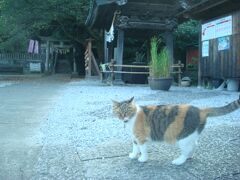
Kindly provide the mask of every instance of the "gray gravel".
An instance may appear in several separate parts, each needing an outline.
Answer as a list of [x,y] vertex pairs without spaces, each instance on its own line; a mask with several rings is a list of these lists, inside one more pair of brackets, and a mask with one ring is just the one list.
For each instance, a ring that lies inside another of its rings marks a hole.
[[[207,126],[203,133],[193,160],[188,161],[185,165],[178,167],[172,166],[170,162],[180,153],[176,147],[164,144],[154,144],[150,146],[150,158],[148,162],[144,164],[128,160],[128,154],[131,149],[131,145],[130,138],[122,123],[112,115],[112,100],[123,100],[134,96],[136,101],[139,105],[160,104],[176,104],[185,103],[203,107],[222,106],[238,98],[240,92],[217,91],[204,89],[200,89],[193,87],[186,88],[172,86],[169,92],[159,91],[151,91],[148,85],[136,85],[110,86],[103,84],[98,80],[70,80],[64,79],[64,84],[60,79],[61,83],[60,87],[53,97],[48,101],[46,113],[41,113],[41,121],[38,134],[36,138],[41,149],[37,153],[37,161],[32,168],[32,173],[28,177],[22,179],[71,179],[75,180],[80,179],[189,179],[236,179],[240,178],[240,155],[239,151],[240,145],[240,141],[239,130],[240,132],[239,110],[225,116],[209,119]],[[47,84],[41,85],[45,80],[40,79],[35,82],[36,88],[48,88]],[[56,82],[50,81],[49,88]]]
[[[83,80],[81,81],[71,81],[60,93],[58,101],[53,105],[53,109],[48,116],[48,120],[42,126],[43,141],[45,145],[42,151],[42,161],[40,160],[37,168],[40,174],[49,174],[47,167],[55,164],[54,169],[49,173],[54,177],[61,179],[92,179],[186,179],[192,179],[233,179],[238,178],[240,163],[240,154],[235,152],[240,146],[239,136],[234,135],[240,130],[239,111],[230,114],[222,117],[214,118],[210,119],[199,143],[200,144],[193,162],[188,162],[181,168],[171,166],[170,162],[180,153],[176,147],[164,144],[154,144],[150,146],[150,160],[145,166],[135,162],[128,160],[128,154],[131,149],[131,143],[130,138],[122,123],[112,115],[111,105],[113,100],[123,100],[134,96],[137,103],[141,105],[154,104],[174,104],[187,103],[201,107],[218,106],[224,105],[238,98],[239,93],[235,92],[209,90],[192,87],[188,88],[172,87],[170,91],[166,92],[160,91],[153,91],[146,85],[108,86],[94,80]],[[79,158],[72,158],[76,163],[70,166],[65,164],[60,166],[71,170],[75,169],[74,178],[65,171],[65,176],[60,172],[64,171],[55,163],[60,161],[54,155],[60,151],[57,149],[49,149],[48,144],[57,147],[62,144],[67,144],[68,149],[60,147],[65,150],[68,154],[75,155]],[[52,158],[55,162],[45,163],[47,158],[49,158],[49,151],[53,151]],[[223,155],[217,161],[215,160],[218,153]],[[236,143],[231,146],[231,142]],[[161,173],[157,170],[161,168]],[[235,153],[235,157],[231,156]],[[76,159],[80,159],[79,163]]]
[[[137,103],[141,105],[154,104],[175,104],[186,103],[202,107],[222,106],[238,98],[238,93],[234,92],[221,91],[217,91],[193,88],[186,88],[172,87],[169,92],[155,91],[150,90],[148,86],[144,85],[109,86],[102,84],[98,81],[90,80],[72,81],[59,93],[59,97],[57,104],[53,104],[52,111],[47,115],[48,121],[42,125],[42,131],[44,135],[44,142],[54,144],[71,143],[77,147],[89,146],[88,147],[93,146],[116,139],[123,141],[128,140],[128,135],[124,129],[123,124],[114,117],[113,118],[111,107],[112,103],[111,99],[118,100],[123,100],[134,96]],[[208,123],[209,125],[220,124],[230,124],[235,123],[239,124],[239,110],[228,115],[216,118],[216,117],[209,119]]]

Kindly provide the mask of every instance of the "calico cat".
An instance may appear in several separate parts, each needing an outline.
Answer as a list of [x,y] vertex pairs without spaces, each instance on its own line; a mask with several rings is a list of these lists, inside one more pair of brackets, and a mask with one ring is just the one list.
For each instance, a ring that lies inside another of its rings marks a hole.
[[181,155],[176,159],[172,161],[172,164],[179,165],[183,164],[186,160],[192,156],[196,143],[200,134],[204,128],[206,121],[207,117],[218,116],[224,115],[240,108],[240,96],[238,100],[232,102],[227,105],[222,107],[208,108],[201,109],[197,107],[190,105],[180,104],[182,105],[169,105],[147,106],[139,106],[133,101],[133,97],[129,100],[123,101],[121,102],[113,101],[113,112],[119,119],[123,121],[130,131],[132,136],[133,144],[133,151],[129,154],[129,158],[134,159],[140,154],[138,161],[141,162],[145,162],[148,160],[147,147],[147,141],[164,141],[168,143],[177,143],[181,151]]

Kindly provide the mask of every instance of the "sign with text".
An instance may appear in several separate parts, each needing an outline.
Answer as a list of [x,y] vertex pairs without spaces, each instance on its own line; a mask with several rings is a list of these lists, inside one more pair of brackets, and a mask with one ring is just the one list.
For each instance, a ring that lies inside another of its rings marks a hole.
[[209,39],[214,39],[215,37],[215,26],[214,22],[208,22],[210,23],[203,24],[202,27],[202,41],[211,40]]
[[228,17],[221,18],[214,21],[209,22],[202,25],[202,29],[201,33],[202,41],[213,39],[220,37],[232,35],[232,16],[226,16]]
[[36,63],[30,62],[30,72],[41,72],[41,63]]

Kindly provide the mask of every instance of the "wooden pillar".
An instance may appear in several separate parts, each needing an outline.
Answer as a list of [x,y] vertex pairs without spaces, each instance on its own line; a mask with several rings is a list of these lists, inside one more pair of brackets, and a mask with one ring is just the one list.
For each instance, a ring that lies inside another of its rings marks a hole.
[[90,40],[92,39],[88,40],[88,48],[89,60],[89,64],[88,75],[91,76],[92,76],[92,40]]
[[73,49],[73,73],[77,73],[77,69],[76,62],[75,53],[76,51],[74,47]]
[[[108,32],[104,31],[104,58],[103,63],[105,64],[109,62],[109,52],[107,40],[107,33]],[[107,79],[108,75],[103,73],[101,78],[103,79],[101,80]]]
[[[174,62],[172,61],[174,61],[173,50],[173,35],[171,31],[168,31],[164,33],[164,36],[167,48],[169,52],[170,58],[170,64],[171,66]],[[171,70],[172,72],[172,69]]]
[[86,49],[85,54],[85,65],[86,77],[91,77],[92,75],[92,71],[91,73],[92,66],[91,68],[92,64],[92,58],[91,60],[92,56],[92,40],[90,39],[85,40],[87,41]]
[[[118,29],[117,43],[117,47],[115,53],[116,60],[116,64],[121,65],[123,64],[123,56],[124,40],[124,31],[122,29]],[[123,83],[122,78],[122,74],[116,74],[115,79],[116,82],[119,83]],[[120,67],[119,66],[117,70],[120,71],[123,69]]]
[[202,76],[201,71],[201,66],[202,52],[202,48],[201,33],[201,23],[200,21],[198,29],[199,28],[200,29],[199,38],[199,51],[198,49],[199,54],[198,57],[199,55],[198,62],[198,87],[199,89],[202,85],[202,83],[201,76]]
[[78,76],[77,67],[76,63],[76,59],[75,54],[76,56],[76,50],[74,46],[73,48],[73,68],[72,77],[74,77]]
[[45,68],[45,73],[48,73],[49,71],[49,63],[50,49],[50,44],[49,40],[47,40],[46,47],[46,55]]
[[106,34],[108,32],[104,31],[104,63],[108,63],[109,62],[108,55],[108,49],[107,45]]

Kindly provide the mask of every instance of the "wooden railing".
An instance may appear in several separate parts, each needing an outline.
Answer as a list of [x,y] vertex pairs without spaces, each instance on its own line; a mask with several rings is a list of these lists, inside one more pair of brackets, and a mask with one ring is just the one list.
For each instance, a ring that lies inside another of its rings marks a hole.
[[[101,79],[103,79],[103,75],[104,73],[111,74],[111,80],[113,83],[115,75],[115,74],[119,73],[120,74],[149,74],[149,66],[141,65],[123,65],[115,64],[115,62],[113,59],[110,63],[102,64],[100,65],[101,69]],[[179,87],[181,83],[181,75],[183,72],[182,73],[182,69],[184,66],[185,65],[180,62],[182,61],[178,61],[178,63],[171,66],[172,71],[171,74],[177,74],[178,76],[178,83]],[[142,72],[140,71],[133,71],[135,72],[130,71],[122,70],[122,68],[135,68],[144,69],[146,70]]]

